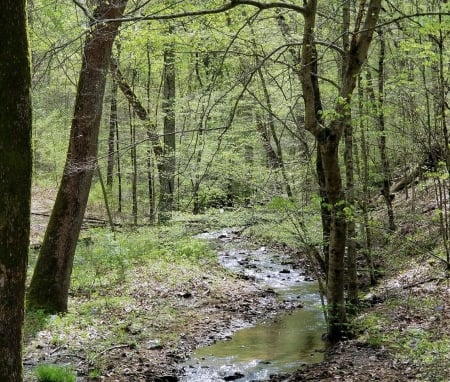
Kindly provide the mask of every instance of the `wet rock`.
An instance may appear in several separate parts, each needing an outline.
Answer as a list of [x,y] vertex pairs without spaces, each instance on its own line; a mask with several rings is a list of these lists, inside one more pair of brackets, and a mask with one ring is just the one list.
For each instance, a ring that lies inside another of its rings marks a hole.
[[186,292],[182,292],[178,293],[178,296],[182,298],[190,298],[192,297],[192,293],[188,291],[184,291]]
[[157,377],[153,380],[156,382],[177,382],[179,379],[175,376],[170,375],[166,376]]
[[287,274],[292,272],[288,269],[283,269],[278,273]]
[[230,375],[223,378],[224,381],[233,381],[241,378],[245,376],[245,375],[239,372],[236,372],[232,375]]

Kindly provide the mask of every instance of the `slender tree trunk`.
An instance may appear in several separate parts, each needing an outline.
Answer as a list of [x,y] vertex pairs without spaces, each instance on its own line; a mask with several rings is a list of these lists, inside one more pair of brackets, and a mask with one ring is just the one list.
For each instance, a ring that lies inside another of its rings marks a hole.
[[0,225],[0,381],[11,382],[22,382],[22,342],[23,332],[25,283],[29,241],[32,161],[31,138],[32,117],[31,112],[31,74],[27,33],[26,1],[10,0],[2,2],[2,10],[0,14],[0,32],[1,38],[0,61]]
[[363,115],[365,114],[363,106],[364,93],[359,76],[358,83],[358,91],[359,105],[358,105],[360,121],[360,127],[361,139],[360,139],[362,163],[362,170],[359,175],[362,182],[362,195],[361,206],[363,218],[363,224],[362,228],[364,240],[364,246],[363,251],[369,272],[371,285],[375,285],[376,282],[374,265],[372,253],[372,234],[369,222],[369,207],[370,196],[368,187],[369,177],[369,162],[368,158],[369,154],[368,146],[365,133],[365,126],[363,122]]
[[317,141],[316,164],[316,170],[319,189],[320,203],[321,216],[322,230],[322,242],[323,262],[320,263],[326,265],[322,270],[325,274],[325,278],[328,278],[329,260],[330,237],[331,231],[331,209],[328,200],[325,181],[325,176],[322,163],[322,155]]
[[176,164],[175,159],[176,140],[175,133],[175,112],[174,108],[175,104],[175,53],[173,43],[164,50],[163,92],[162,108],[164,113],[164,141],[162,161],[161,166],[163,170],[161,176],[158,221],[164,223],[171,219],[171,214],[174,207],[175,169]]
[[68,295],[74,255],[89,194],[92,178],[97,162],[98,137],[104,97],[106,77],[113,44],[120,22],[101,23],[102,19],[114,20],[123,16],[127,0],[101,0],[94,13],[96,23],[92,25],[84,46],[83,59],[78,85],[68,151],[63,175],[33,276],[28,293],[28,302],[31,307],[44,309],[50,312],[67,312]]
[[108,147],[107,170],[106,184],[109,190],[111,190],[113,185],[114,173],[115,151],[115,133],[117,128],[118,122],[117,99],[117,95],[118,87],[117,82],[113,79],[111,90],[110,120],[109,123]]
[[[150,142],[147,149],[147,177],[149,208],[148,212],[150,223],[153,224],[155,220],[155,185],[154,168],[152,152],[151,142]],[[150,49],[149,45],[146,52],[147,64],[147,79],[146,84],[147,106],[147,110],[150,110],[151,81],[151,70]],[[151,131],[147,131],[149,139]],[[148,125],[146,129],[149,129]]]
[[121,169],[120,142],[119,127],[118,122],[115,127],[116,143],[116,147],[117,169],[117,177],[118,199],[117,210],[120,214],[122,211],[122,176]]
[[202,125],[203,121],[200,121],[200,124],[197,135],[197,142],[196,146],[198,146],[197,150],[195,172],[194,179],[192,180],[193,196],[193,214],[200,214],[201,204],[202,204],[199,195],[200,185],[204,177],[200,175],[200,166],[203,154],[204,140],[204,130]]
[[[355,208],[354,173],[353,148],[353,129],[350,112],[345,115],[344,124],[344,131],[345,149],[344,156],[346,180],[346,197],[347,205],[353,213],[347,214],[347,273],[348,295],[349,310],[354,312],[358,304],[358,288],[357,275],[356,252],[356,228],[354,212]],[[343,48],[344,52],[349,53],[350,43],[349,35],[350,27],[350,1],[346,0],[343,4]]]
[[269,169],[276,169],[278,165],[278,160],[277,155],[271,144],[269,132],[266,125],[263,120],[260,113],[256,113],[256,128],[261,138],[261,142],[264,150],[265,156],[266,167]]
[[379,147],[383,171],[383,181],[382,194],[385,200],[388,214],[388,222],[389,230],[393,232],[396,228],[391,194],[391,184],[392,184],[389,161],[387,153],[385,124],[384,111],[384,72],[385,50],[385,41],[382,29],[380,28],[378,32],[380,39],[380,47],[378,73],[378,123],[380,134],[379,143]]
[[133,119],[133,112],[129,104],[129,117],[130,139],[130,156],[132,169],[131,172],[131,177],[132,199],[132,210],[133,224],[137,227],[138,219],[138,207],[137,184],[137,159],[136,136],[136,128]]

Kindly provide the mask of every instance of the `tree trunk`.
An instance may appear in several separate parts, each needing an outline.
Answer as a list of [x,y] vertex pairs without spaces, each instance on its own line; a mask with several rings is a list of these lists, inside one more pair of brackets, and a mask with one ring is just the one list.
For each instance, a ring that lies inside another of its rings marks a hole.
[[164,113],[164,141],[162,161],[161,165],[162,171],[160,178],[160,193],[159,204],[158,221],[164,223],[171,219],[171,214],[173,209],[175,180],[175,151],[176,147],[175,130],[175,112],[174,108],[175,104],[175,53],[173,43],[164,50],[163,92],[162,108]]
[[63,175],[33,276],[28,293],[28,302],[31,307],[44,309],[49,312],[67,312],[68,294],[75,250],[89,194],[92,178],[96,165],[98,138],[105,88],[106,76],[109,66],[113,42],[118,32],[119,22],[100,23],[102,19],[114,20],[122,17],[127,0],[101,0],[94,13],[95,25],[94,23],[84,45],[83,60],[78,85],[68,151]]
[[[356,229],[354,211],[355,204],[354,175],[353,148],[353,128],[351,118],[351,113],[347,113],[343,121],[344,125],[344,131],[345,149],[344,156],[346,180],[346,200],[347,204],[350,208],[351,214],[346,214],[347,220],[347,275],[348,305],[350,311],[355,312],[358,302],[358,288],[357,275],[356,252]],[[342,32],[343,40],[343,48],[346,55],[348,55],[350,46],[349,32],[350,30],[350,1],[346,0],[343,4],[343,28]]]
[[118,194],[117,209],[118,213],[122,213],[122,181],[121,164],[120,145],[119,124],[117,123],[115,127],[116,143],[116,148],[117,170],[117,182]]
[[[381,0],[371,0],[365,10],[364,2],[360,2],[360,7],[352,36],[348,53],[343,55],[342,78],[336,104],[334,110],[336,117],[326,126],[318,122],[317,115],[317,104],[320,99],[317,93],[318,86],[315,82],[317,70],[313,70],[317,59],[315,45],[314,34],[317,9],[317,0],[309,0],[305,4],[303,40],[300,71],[305,109],[305,128],[314,135],[319,145],[326,192],[331,210],[330,240],[327,288],[328,318],[328,337],[331,342],[336,342],[343,338],[348,330],[346,319],[346,315],[344,295],[344,263],[346,240],[345,196],[342,187],[342,183],[338,152],[339,144],[350,110],[351,97],[356,85],[356,79],[366,58],[381,7]],[[360,25],[362,21],[365,12],[364,25]]]
[[1,37],[0,64],[0,231],[0,381],[21,382],[23,377],[22,364],[22,347],[25,285],[29,240],[32,161],[31,138],[32,117],[31,112],[31,81],[29,53],[27,36],[26,1],[9,0],[2,3],[2,11],[0,15],[0,33]]
[[380,39],[379,65],[378,68],[378,124],[380,133],[379,144],[379,148],[383,171],[383,181],[382,194],[385,200],[388,214],[388,224],[390,231],[394,231],[396,229],[391,193],[391,184],[392,184],[389,161],[387,153],[384,111],[384,71],[385,49],[385,42],[383,33],[381,27],[378,31]]
[[323,131],[318,140],[325,180],[327,198],[331,208],[330,225],[330,235],[328,259],[327,287],[328,335],[331,342],[335,342],[343,337],[347,331],[344,289],[345,278],[344,265],[345,252],[347,229],[347,219],[344,210],[346,205],[345,201],[345,197],[342,186],[342,181],[338,155],[339,147],[339,139],[337,135],[332,133],[328,130]]
[[376,285],[375,271],[372,253],[372,236],[369,215],[369,209],[370,195],[368,187],[369,177],[369,151],[365,133],[365,127],[363,123],[363,116],[365,112],[363,108],[363,102],[364,94],[359,75],[358,84],[358,96],[359,100],[358,107],[359,111],[360,127],[361,136],[360,137],[360,142],[362,162],[362,169],[359,173],[359,177],[362,182],[362,199],[360,202],[363,216],[362,235],[364,239],[363,252],[369,271],[371,285]]
[[[155,186],[154,167],[152,153],[152,147],[150,142],[147,147],[147,159],[146,163],[147,167],[147,175],[148,197],[149,204],[148,213],[150,224],[153,224],[155,221]],[[147,62],[147,79],[146,84],[147,106],[147,110],[150,110],[151,82],[151,71],[150,48],[151,47],[147,46],[146,54]],[[147,124],[147,132],[149,139],[151,131],[148,131],[150,129]]]
[[115,134],[118,123],[117,99],[117,95],[118,87],[117,82],[113,79],[111,90],[110,118],[109,124],[108,147],[107,170],[107,179],[106,183],[109,190],[111,190],[113,185],[114,173],[115,147]]
[[[202,202],[200,199],[199,190],[200,192],[200,186],[204,176],[200,175],[200,167],[202,159],[203,153],[204,143],[205,145],[204,139],[203,118],[201,119],[197,135],[197,141],[199,146],[197,152],[195,164],[194,178],[195,179],[191,180],[193,192],[193,214],[199,214],[202,206]],[[204,116],[204,110],[202,114]]]
[[137,226],[138,220],[138,207],[137,184],[137,159],[136,136],[136,129],[133,118],[133,112],[129,104],[129,113],[130,147],[130,159],[132,168],[131,172],[132,204],[132,212],[133,222],[134,226]]

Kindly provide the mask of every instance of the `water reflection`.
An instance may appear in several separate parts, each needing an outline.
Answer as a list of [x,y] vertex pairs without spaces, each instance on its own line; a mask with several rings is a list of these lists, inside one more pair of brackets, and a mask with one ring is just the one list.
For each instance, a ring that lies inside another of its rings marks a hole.
[[325,325],[318,295],[310,293],[317,288],[316,284],[304,282],[283,292],[283,298],[300,295],[304,307],[291,313],[280,316],[275,320],[260,324],[254,327],[243,329],[235,333],[230,341],[220,341],[213,345],[197,349],[192,358],[186,367],[186,374],[181,380],[185,382],[208,382],[223,381],[226,376],[244,376],[233,380],[240,381],[251,381],[268,379],[271,374],[287,372],[291,372],[299,368],[302,364],[320,362],[323,358],[324,343],[320,337],[325,330]]

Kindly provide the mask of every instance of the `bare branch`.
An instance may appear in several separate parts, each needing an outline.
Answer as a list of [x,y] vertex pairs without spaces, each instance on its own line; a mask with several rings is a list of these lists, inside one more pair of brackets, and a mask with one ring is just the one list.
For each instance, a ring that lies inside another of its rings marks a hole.
[[[142,21],[161,20],[176,19],[188,17],[200,16],[223,13],[236,7],[246,5],[252,6],[257,8],[260,10],[265,10],[269,9],[282,8],[295,11],[303,15],[307,13],[307,8],[296,5],[282,2],[262,3],[258,1],[250,0],[231,0],[230,2],[220,7],[213,9],[206,9],[188,12],[183,12],[171,14],[156,14],[136,16],[125,17],[120,20],[121,22]],[[101,23],[117,21],[117,19],[107,20],[109,19],[102,19]],[[77,0],[72,0],[78,5],[79,5]]]

